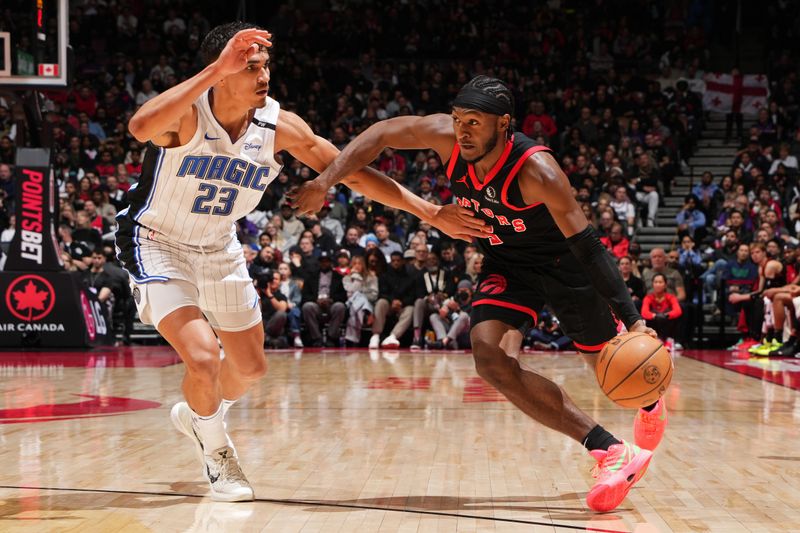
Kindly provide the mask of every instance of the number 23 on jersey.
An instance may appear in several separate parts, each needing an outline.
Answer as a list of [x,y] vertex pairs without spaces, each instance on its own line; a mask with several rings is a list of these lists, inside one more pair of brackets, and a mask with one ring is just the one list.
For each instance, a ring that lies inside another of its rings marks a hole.
[[191,211],[192,213],[217,215],[224,216],[230,215],[233,209],[234,203],[238,194],[238,189],[231,187],[222,187],[209,183],[201,183],[197,189],[201,192],[195,199]]

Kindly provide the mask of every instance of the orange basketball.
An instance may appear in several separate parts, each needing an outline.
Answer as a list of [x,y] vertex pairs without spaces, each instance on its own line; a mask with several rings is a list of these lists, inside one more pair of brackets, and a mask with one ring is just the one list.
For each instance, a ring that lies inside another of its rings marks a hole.
[[599,385],[607,397],[622,407],[639,408],[653,404],[663,395],[671,381],[674,367],[671,355],[661,341],[644,333],[632,332],[620,335],[609,341],[599,355],[595,369]]

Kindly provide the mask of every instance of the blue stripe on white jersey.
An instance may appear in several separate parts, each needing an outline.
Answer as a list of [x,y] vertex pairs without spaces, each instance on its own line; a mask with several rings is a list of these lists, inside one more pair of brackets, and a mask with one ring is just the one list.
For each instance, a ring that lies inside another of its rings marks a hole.
[[164,158],[165,150],[163,147],[158,147],[159,152],[152,184],[145,204],[134,217],[134,220],[138,220],[149,208],[151,204],[157,188],[157,184],[159,175]]
[[169,278],[162,276],[148,276],[145,270],[144,263],[141,256],[141,246],[139,233],[142,227],[137,224],[134,230],[134,238],[136,263],[142,276],[138,277],[132,274],[131,274],[135,281],[142,283],[152,281],[168,281]]

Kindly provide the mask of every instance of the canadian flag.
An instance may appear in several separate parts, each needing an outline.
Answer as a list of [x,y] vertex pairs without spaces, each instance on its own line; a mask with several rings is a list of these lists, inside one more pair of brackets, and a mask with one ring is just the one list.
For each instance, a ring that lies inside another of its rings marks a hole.
[[43,63],[38,65],[38,76],[49,76],[54,77],[59,75],[59,64],[47,64]]
[[716,111],[726,113],[742,113],[748,115],[756,115],[760,109],[767,106],[769,93],[767,76],[761,74],[751,75],[737,75],[714,73],[704,75],[706,89],[704,94],[703,103],[706,110]]

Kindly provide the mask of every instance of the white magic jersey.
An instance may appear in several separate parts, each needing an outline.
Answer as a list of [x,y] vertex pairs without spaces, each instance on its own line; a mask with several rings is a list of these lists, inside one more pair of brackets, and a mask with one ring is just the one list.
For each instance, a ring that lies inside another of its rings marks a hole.
[[[268,184],[277,176],[281,167],[274,159],[274,139],[279,107],[277,102],[267,97],[265,107],[257,110],[244,135],[234,144],[211,112],[206,92],[195,102],[198,112],[197,132],[185,146],[164,149],[148,143],[138,186],[129,191],[129,207],[119,213],[116,240],[118,255],[133,282],[133,293],[142,320],[157,320],[150,308],[154,297],[162,310],[170,311],[188,302],[161,302],[163,294],[145,289],[145,284],[175,280],[187,281],[193,287],[191,304],[199,306],[209,319],[217,316],[220,328],[235,331],[260,319],[259,300],[248,273],[241,245],[236,238],[234,222],[257,207]],[[224,323],[221,317],[232,316],[233,325]]]
[[279,103],[267,96],[265,107],[257,109],[245,133],[234,143],[213,115],[209,103],[209,90],[194,103],[197,109],[197,132],[187,144],[173,148],[162,148],[148,143],[139,184],[129,192],[130,206],[118,216],[121,226],[129,224],[141,227],[131,228],[134,240],[149,230],[155,231],[159,239],[209,250],[218,250],[226,247],[235,236],[234,222],[249,213],[259,204],[267,186],[280,172],[281,166],[274,160],[274,140],[279,107]]

